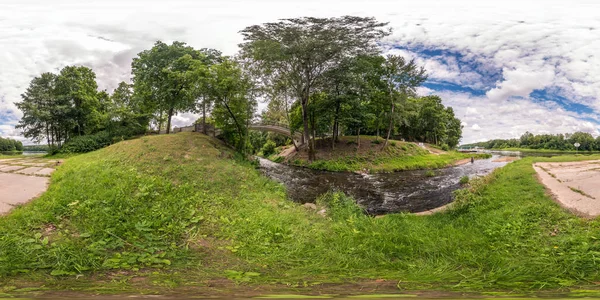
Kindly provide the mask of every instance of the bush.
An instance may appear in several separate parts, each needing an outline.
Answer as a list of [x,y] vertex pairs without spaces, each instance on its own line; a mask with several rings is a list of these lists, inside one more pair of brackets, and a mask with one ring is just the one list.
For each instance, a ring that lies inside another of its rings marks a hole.
[[392,141],[391,140],[390,145],[395,147],[396,146],[396,142],[394,141]]
[[470,179],[468,176],[465,176],[461,177],[459,182],[461,185],[465,185],[469,183]]
[[60,150],[61,153],[81,153],[90,152],[107,146],[111,144],[113,137],[106,131],[102,131],[95,134],[80,136],[72,137],[68,142],[64,144]]
[[371,141],[371,143],[375,144],[379,144],[382,142],[378,139],[376,140]]
[[441,149],[441,150],[445,151],[449,151],[449,146],[447,144],[442,144]]
[[271,140],[268,140],[263,146],[261,150],[264,156],[269,156],[275,153],[275,148],[277,147],[276,143]]

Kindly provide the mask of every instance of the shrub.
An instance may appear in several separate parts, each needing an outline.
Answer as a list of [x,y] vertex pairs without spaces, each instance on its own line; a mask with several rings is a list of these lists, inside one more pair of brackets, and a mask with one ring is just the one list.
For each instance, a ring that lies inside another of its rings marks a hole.
[[395,147],[396,146],[396,142],[394,141],[392,141],[391,140],[390,145]]
[[469,183],[470,178],[468,176],[465,176],[461,177],[459,182],[461,185],[465,185]]
[[376,140],[371,141],[371,143],[375,144],[379,144],[382,142],[378,139]]
[[81,153],[90,152],[107,146],[111,144],[112,138],[110,134],[106,131],[102,131],[95,134],[80,136],[72,137],[68,142],[64,144],[60,150],[61,153]]
[[449,146],[447,144],[442,144],[441,149],[441,150],[445,151],[449,151]]
[[263,146],[261,150],[264,156],[269,156],[275,153],[275,148],[277,147],[276,143],[271,140],[268,140]]
[[404,151],[408,151],[408,148],[404,145],[400,148]]

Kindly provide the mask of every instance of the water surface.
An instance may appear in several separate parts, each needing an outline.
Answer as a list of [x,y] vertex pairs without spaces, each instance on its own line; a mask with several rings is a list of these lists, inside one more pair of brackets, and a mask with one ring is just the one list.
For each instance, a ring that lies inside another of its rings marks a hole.
[[275,163],[265,159],[259,158],[261,169],[264,174],[282,183],[287,187],[288,195],[292,200],[302,203],[313,202],[321,195],[329,191],[341,191],[353,197],[370,214],[376,215],[399,212],[422,212],[445,205],[453,201],[453,192],[461,187],[459,183],[461,177],[466,176],[472,177],[487,175],[496,168],[504,166],[507,162],[493,162],[500,157],[496,155],[489,159],[480,160],[460,166],[434,170],[436,176],[429,176],[428,171],[423,170],[405,171],[390,173],[368,174],[345,173],[321,171]]

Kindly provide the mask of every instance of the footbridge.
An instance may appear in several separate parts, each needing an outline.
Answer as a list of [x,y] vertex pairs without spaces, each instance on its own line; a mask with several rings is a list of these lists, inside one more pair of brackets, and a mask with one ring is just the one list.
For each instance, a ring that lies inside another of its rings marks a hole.
[[[261,122],[256,122],[249,125],[248,129],[252,130],[272,132],[284,135],[290,137],[295,142],[296,146],[300,146],[304,144],[303,134],[299,132],[292,132],[287,124],[273,122],[259,121]],[[170,133],[187,132],[205,132],[202,124],[197,124],[183,127],[175,127]],[[211,125],[207,124],[206,127],[206,133],[213,136],[219,135],[221,132],[221,130]],[[167,132],[161,131],[162,134]]]
[[250,124],[248,128],[251,130],[255,130],[262,131],[272,132],[284,135],[289,137],[293,139],[297,145],[302,145],[304,142],[303,136],[300,132],[296,132],[292,133],[292,132],[287,124],[272,122],[261,121]]

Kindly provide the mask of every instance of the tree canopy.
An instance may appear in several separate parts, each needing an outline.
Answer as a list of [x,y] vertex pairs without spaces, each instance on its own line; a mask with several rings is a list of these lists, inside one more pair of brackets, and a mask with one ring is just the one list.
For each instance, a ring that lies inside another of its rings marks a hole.
[[[291,18],[247,27],[240,32],[244,40],[235,56],[223,56],[219,50],[204,48],[197,49],[178,40],[168,44],[159,40],[149,49],[140,52],[132,61],[132,82],[122,82],[111,92],[98,90],[95,73],[89,68],[82,66],[66,66],[56,74],[44,73],[33,79],[17,105],[24,113],[18,126],[26,137],[36,142],[45,141],[52,149],[61,148],[67,151],[90,151],[122,139],[152,131],[171,133],[173,116],[182,113],[201,113],[202,130],[207,133],[207,121],[218,128],[222,138],[241,151],[263,149],[272,152],[273,146],[291,142],[299,149],[293,138],[274,138],[272,134],[251,134],[247,128],[257,117],[258,101],[265,101],[267,109],[259,116],[265,121],[277,122],[289,127],[292,133],[302,132],[304,143],[308,145],[309,159],[315,159],[315,139],[328,139],[334,149],[340,135],[369,134],[385,138],[382,150],[390,138],[427,142],[451,148],[459,143],[462,132],[461,122],[455,117],[453,109],[445,107],[438,96],[419,97],[415,90],[428,79],[425,70],[414,61],[398,55],[382,55],[381,40],[390,34],[387,24],[370,17],[343,16],[331,18]],[[269,147],[262,147],[269,140]]]

